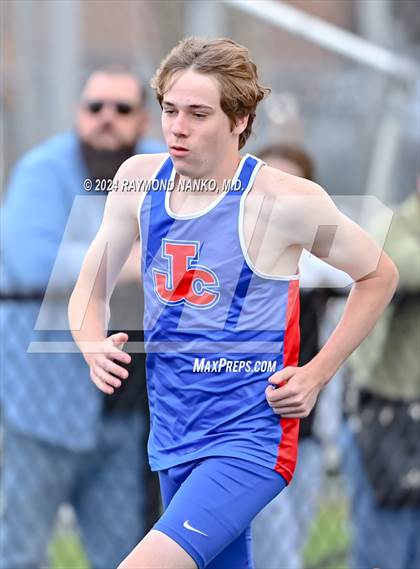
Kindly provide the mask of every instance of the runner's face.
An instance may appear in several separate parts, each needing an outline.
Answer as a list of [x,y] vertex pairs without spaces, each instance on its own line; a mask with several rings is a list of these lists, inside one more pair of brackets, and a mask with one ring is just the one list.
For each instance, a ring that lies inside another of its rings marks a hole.
[[211,177],[213,172],[217,171],[217,166],[230,155],[238,154],[238,134],[231,130],[230,122],[227,116],[222,110],[220,104],[220,85],[214,76],[200,73],[190,70],[186,70],[175,74],[163,99],[162,124],[163,133],[176,169],[179,174],[189,177],[198,178]]

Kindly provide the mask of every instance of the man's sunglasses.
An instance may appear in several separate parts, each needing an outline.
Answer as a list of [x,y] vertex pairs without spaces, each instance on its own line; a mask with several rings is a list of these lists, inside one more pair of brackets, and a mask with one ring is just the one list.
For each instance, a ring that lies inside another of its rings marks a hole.
[[84,106],[89,112],[93,114],[97,114],[101,112],[104,107],[109,105],[113,107],[116,112],[121,115],[126,115],[130,114],[134,111],[137,106],[127,103],[115,101],[116,102],[95,100],[96,101],[89,101],[85,102]]

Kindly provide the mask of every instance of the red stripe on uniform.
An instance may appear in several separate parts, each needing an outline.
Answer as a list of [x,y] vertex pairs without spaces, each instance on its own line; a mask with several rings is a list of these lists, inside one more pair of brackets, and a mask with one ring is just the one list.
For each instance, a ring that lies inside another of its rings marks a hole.
[[[300,314],[299,291],[299,280],[294,280],[290,282],[288,294],[288,300],[286,312],[286,321],[284,341],[284,354],[283,363],[284,367],[298,365],[300,341],[299,318]],[[278,452],[276,464],[274,469],[278,472],[289,482],[292,478],[296,466],[297,458],[299,427],[299,418],[280,418],[280,424],[282,431],[282,436],[278,448]]]

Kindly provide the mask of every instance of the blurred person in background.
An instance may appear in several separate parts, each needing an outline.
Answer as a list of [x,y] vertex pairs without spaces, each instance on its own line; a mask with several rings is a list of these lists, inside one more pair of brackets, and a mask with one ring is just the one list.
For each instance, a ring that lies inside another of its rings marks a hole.
[[400,284],[396,297],[363,345],[355,352],[350,360],[353,378],[346,397],[348,417],[343,426],[342,439],[343,467],[351,503],[352,540],[350,567],[356,569],[379,567],[383,569],[415,569],[420,567],[420,365],[419,357],[420,329],[420,177],[418,177],[418,191],[412,194],[396,209],[384,248],[399,269]]
[[[318,439],[314,431],[314,420],[317,404],[309,416],[300,420],[298,455],[298,460],[293,480],[289,486],[260,512],[253,522],[254,556],[256,569],[298,569],[303,567],[302,551],[305,543],[310,525],[316,511],[317,499],[321,490],[323,473],[322,450]],[[299,360],[299,366],[304,366],[319,352],[319,328],[325,304],[324,296],[320,289],[304,288],[305,272],[301,270],[300,311],[300,326],[301,340]],[[264,148],[256,154],[270,166],[291,174],[314,181],[314,166],[312,160],[305,150],[294,144],[278,143]]]
[[[0,548],[1,566],[15,569],[34,569],[44,565],[59,506],[65,502],[71,503],[76,514],[82,541],[91,567],[101,569],[113,567],[133,548],[145,532],[144,516],[146,495],[143,472],[146,468],[145,443],[148,427],[145,399],[143,354],[132,358],[130,378],[122,392],[107,400],[91,383],[84,360],[78,353],[26,353],[31,341],[70,341],[66,310],[69,295],[76,281],[84,255],[100,224],[105,200],[104,192],[84,192],[84,179],[91,179],[93,188],[101,180],[111,180],[121,163],[134,154],[162,151],[162,143],[144,138],[149,122],[144,89],[135,74],[125,67],[111,66],[96,70],[86,81],[77,111],[76,128],[47,140],[23,156],[14,168],[7,189],[2,211],[3,220],[1,296],[4,350],[2,402],[4,438],[2,530]],[[134,248],[123,272],[117,294],[130,295],[138,314],[141,310],[138,249]],[[45,320],[39,331],[34,330],[47,284],[53,298],[42,307]],[[66,227],[76,196],[84,196],[72,222]],[[157,510],[156,502],[150,506]]]

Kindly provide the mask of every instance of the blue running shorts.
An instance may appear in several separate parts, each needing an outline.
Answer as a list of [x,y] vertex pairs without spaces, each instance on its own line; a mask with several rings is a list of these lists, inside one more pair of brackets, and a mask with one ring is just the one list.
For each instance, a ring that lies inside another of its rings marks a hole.
[[170,537],[182,547],[195,561],[199,568],[216,569],[253,569],[250,523],[260,510],[284,489],[287,481],[276,471],[243,459],[227,457],[208,457],[175,466],[159,472],[160,483],[163,503],[165,511],[153,529],[158,530]]

